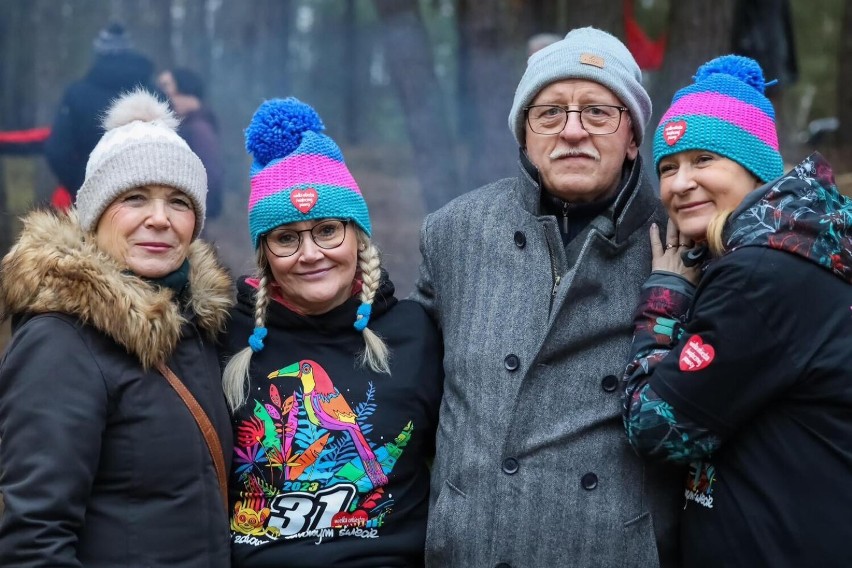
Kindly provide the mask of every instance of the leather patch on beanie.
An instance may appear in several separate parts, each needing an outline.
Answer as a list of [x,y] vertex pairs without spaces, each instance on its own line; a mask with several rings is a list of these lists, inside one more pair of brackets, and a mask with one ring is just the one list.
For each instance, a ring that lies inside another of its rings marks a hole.
[[587,53],[581,54],[579,59],[580,63],[597,67],[603,69],[605,65],[604,58],[593,54]]
[[305,189],[296,189],[291,192],[290,197],[291,203],[303,214],[307,214],[316,204],[318,200],[318,194],[316,188],[307,188]]

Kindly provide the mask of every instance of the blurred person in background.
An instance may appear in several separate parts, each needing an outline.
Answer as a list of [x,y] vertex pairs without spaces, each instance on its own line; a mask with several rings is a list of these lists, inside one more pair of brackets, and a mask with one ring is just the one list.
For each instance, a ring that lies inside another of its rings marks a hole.
[[528,57],[530,56],[551,44],[561,40],[564,36],[552,33],[539,33],[530,37],[527,42],[527,51]]
[[232,300],[232,283],[209,246],[197,239],[205,220],[206,175],[199,159],[175,132],[177,121],[165,103],[141,90],[121,96],[109,109],[104,120],[105,133],[92,151],[74,212],[35,211],[26,217],[18,242],[3,260],[0,281],[0,313],[12,318],[13,334],[0,364],[0,489],[6,506],[0,522],[0,565],[18,568],[72,566],[113,568],[123,566],[227,568],[230,560],[225,478],[230,460],[231,432],[214,339],[224,327]]
[[246,146],[253,158],[248,214],[251,242],[257,256],[257,277],[241,279],[225,346],[233,355],[225,369],[223,383],[232,410],[235,441],[230,487],[231,528],[234,566],[245,568],[282,566],[331,567],[423,566],[429,491],[429,463],[432,458],[443,379],[441,341],[436,328],[419,303],[397,300],[371,236],[372,230],[368,207],[335,142],[323,133],[324,126],[314,109],[294,98],[268,100],[257,109],[246,131]]
[[139,86],[153,91],[151,80],[154,67],[149,59],[134,49],[130,36],[122,24],[113,22],[100,31],[93,41],[94,61],[84,77],[71,83],[64,91],[44,149],[45,156],[52,171],[62,186],[70,195],[70,202],[74,199],[85,178],[86,166],[90,153],[102,136],[101,121],[103,114],[112,102],[122,93]]
[[157,80],[158,86],[166,94],[173,109],[181,120],[177,133],[185,139],[192,151],[197,154],[206,168],[208,180],[207,219],[217,219],[222,212],[224,167],[218,129],[218,122],[214,114],[204,102],[205,88],[202,78],[195,72],[185,68],[175,68],[159,73]]
[[765,95],[764,72],[753,59],[726,55],[700,66],[692,84],[678,91],[655,132],[653,148],[663,201],[672,219],[664,240],[654,226],[650,232],[653,271],[644,286],[636,316],[631,361],[625,375],[624,423],[630,443],[642,457],[690,465],[683,486],[681,546],[684,566],[693,567],[838,567],[849,566],[848,542],[852,541],[852,527],[847,518],[852,505],[852,369],[849,363],[852,328],[852,201],[838,193],[829,164],[816,153],[784,175],[772,105]]

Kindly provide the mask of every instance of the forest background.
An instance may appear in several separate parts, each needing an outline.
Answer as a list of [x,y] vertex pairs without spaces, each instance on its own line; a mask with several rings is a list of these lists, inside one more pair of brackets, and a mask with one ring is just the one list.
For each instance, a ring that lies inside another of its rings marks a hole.
[[[295,96],[315,107],[342,151],[369,204],[377,242],[401,297],[412,291],[419,263],[418,232],[424,215],[464,192],[517,171],[517,149],[507,126],[507,114],[527,57],[527,38],[542,31],[563,34],[575,27],[590,25],[607,30],[644,53],[645,81],[654,103],[653,129],[676,89],[688,83],[698,65],[715,56],[733,52],[746,35],[775,49],[777,62],[762,62],[765,68],[777,70],[779,85],[767,91],[776,105],[783,156],[792,164],[816,148],[832,159],[842,187],[847,187],[852,161],[852,0],[346,0],[0,0],[0,133],[51,125],[63,88],[86,72],[92,60],[92,38],[110,21],[122,22],[131,34],[136,48],[153,60],[158,71],[180,65],[198,71],[207,83],[207,103],[218,116],[225,159],[227,191],[223,216],[208,223],[207,234],[235,275],[252,270],[246,215],[250,159],[243,147],[243,131],[257,106],[267,98]],[[19,216],[48,197],[57,183],[43,158],[37,153],[21,156],[0,154],[0,255],[5,254],[19,229]],[[755,29],[743,29],[745,12],[762,14]],[[789,15],[789,31],[778,25],[785,9]],[[776,67],[785,52],[796,62]],[[8,331],[8,323],[0,332],[0,348]]]

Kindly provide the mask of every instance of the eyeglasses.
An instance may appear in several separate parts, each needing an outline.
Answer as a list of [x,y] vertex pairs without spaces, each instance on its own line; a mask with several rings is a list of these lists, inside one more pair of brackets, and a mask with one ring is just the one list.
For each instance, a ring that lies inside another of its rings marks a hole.
[[622,113],[629,110],[625,107],[612,105],[592,105],[583,107],[579,109],[570,109],[556,105],[532,105],[524,108],[527,114],[527,122],[534,133],[545,135],[557,135],[565,128],[570,113],[578,113],[581,125],[590,135],[607,135],[616,132],[620,125]]
[[310,233],[313,242],[319,247],[326,250],[337,248],[345,241],[348,220],[331,219],[321,222],[309,229],[299,231],[283,228],[274,229],[263,236],[263,240],[268,250],[274,255],[281,258],[291,256],[297,252],[302,242],[302,233]]

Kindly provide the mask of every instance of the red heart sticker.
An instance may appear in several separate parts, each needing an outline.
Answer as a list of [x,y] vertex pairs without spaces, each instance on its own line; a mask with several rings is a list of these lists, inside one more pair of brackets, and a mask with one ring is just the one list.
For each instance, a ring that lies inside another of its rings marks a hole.
[[296,189],[291,192],[290,199],[292,203],[301,213],[306,214],[316,205],[318,198],[318,194],[315,188],[307,188],[305,189]]
[[368,516],[366,512],[362,510],[357,510],[350,514],[342,511],[335,514],[331,520],[331,528],[357,527],[362,527],[366,526]]
[[685,121],[681,120],[679,121],[669,122],[664,128],[663,136],[667,144],[671,146],[673,145],[682,138],[686,131],[687,125]]
[[708,366],[713,360],[715,356],[715,349],[710,345],[704,343],[700,336],[695,335],[691,337],[681,352],[679,362],[679,366],[682,371],[698,371]]

